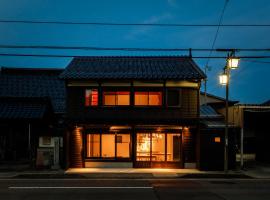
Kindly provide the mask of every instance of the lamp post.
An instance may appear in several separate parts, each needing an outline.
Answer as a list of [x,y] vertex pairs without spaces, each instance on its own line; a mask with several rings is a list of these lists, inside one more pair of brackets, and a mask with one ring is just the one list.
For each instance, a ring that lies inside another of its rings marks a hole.
[[229,100],[229,90],[230,74],[230,70],[233,69],[237,69],[238,67],[239,62],[239,58],[235,57],[235,53],[234,51],[229,55],[228,56],[226,65],[224,68],[224,72],[219,77],[220,84],[226,86],[226,102],[225,121],[225,131],[224,140],[225,138],[224,145],[224,170],[227,174],[228,170],[228,142],[229,116],[228,104]]

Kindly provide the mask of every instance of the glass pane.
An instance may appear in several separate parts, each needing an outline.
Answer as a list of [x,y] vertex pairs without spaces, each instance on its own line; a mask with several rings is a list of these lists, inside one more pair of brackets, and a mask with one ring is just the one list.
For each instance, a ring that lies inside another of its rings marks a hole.
[[120,158],[129,158],[130,156],[130,134],[117,134],[116,138],[117,146],[117,157]]
[[89,89],[85,91],[85,106],[98,106],[98,90],[96,89]]
[[130,92],[117,92],[117,100],[116,104],[119,105],[130,105]]
[[103,134],[101,135],[102,139],[102,157],[109,158],[114,158],[115,156],[115,134]]
[[116,105],[116,96],[115,92],[104,92],[103,95],[103,105]]
[[167,91],[167,102],[168,106],[179,106],[180,104],[180,91],[178,90],[173,90],[171,89]]
[[100,157],[100,135],[98,134],[87,134],[87,157]]
[[150,147],[151,149],[150,142],[150,134],[148,133],[138,133],[137,136],[137,145],[136,160],[139,161],[150,161]]
[[149,105],[159,106],[162,105],[162,92],[149,92]]
[[148,105],[148,92],[135,92],[135,105]]
[[165,161],[165,134],[161,133],[152,133],[152,161]]
[[181,134],[177,133],[173,134],[169,134],[168,132],[167,137],[167,161],[180,161],[181,157],[180,149],[181,141]]

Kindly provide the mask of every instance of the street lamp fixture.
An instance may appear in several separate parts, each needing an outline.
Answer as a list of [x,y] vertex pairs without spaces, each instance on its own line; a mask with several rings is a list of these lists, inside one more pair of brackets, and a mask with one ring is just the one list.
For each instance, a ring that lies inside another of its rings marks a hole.
[[230,56],[229,58],[228,56],[227,63],[227,67],[231,69],[237,69],[239,64],[240,59],[239,58],[234,56]]
[[226,73],[221,74],[219,76],[219,80],[220,84],[225,86],[226,84],[227,86],[228,81],[228,77]]
[[228,109],[229,95],[229,85],[230,79],[229,81],[230,75],[230,70],[233,69],[237,69],[239,64],[239,58],[235,57],[235,53],[234,51],[228,56],[227,61],[227,63],[224,69],[224,73],[219,76],[219,78],[220,84],[226,86],[226,110],[225,119],[226,123],[225,126],[224,145],[224,170],[227,174],[228,170],[228,135],[229,119],[228,117],[229,113]]

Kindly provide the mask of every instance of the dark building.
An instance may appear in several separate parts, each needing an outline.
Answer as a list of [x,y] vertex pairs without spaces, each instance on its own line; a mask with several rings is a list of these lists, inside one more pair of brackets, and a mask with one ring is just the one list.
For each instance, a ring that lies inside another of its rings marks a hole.
[[199,148],[198,138],[199,130],[199,105],[200,84],[205,75],[190,57],[172,57],[75,57],[59,77],[66,81],[67,105],[67,126],[68,130],[65,136],[67,146],[66,150],[68,167],[147,167],[196,168],[199,161],[197,153]]
[[[2,68],[0,76],[0,150],[0,163],[5,164],[24,164],[32,166],[39,165],[43,165],[46,159],[45,165],[52,165],[53,148],[45,148],[54,146],[53,139],[58,140],[60,139],[63,133],[63,116],[65,112],[65,86],[64,81],[60,80],[58,77],[62,70],[56,69],[42,69],[20,68]],[[44,139],[48,142],[46,144],[42,145]],[[37,162],[41,159],[40,163]]]

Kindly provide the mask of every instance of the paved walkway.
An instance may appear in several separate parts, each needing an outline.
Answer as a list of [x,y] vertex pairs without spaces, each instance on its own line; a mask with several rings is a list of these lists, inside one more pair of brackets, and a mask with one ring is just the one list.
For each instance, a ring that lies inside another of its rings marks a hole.
[[175,178],[225,178],[247,178],[249,177],[261,179],[270,179],[270,166],[261,166],[259,165],[242,171],[229,171],[228,175],[221,171],[202,171],[195,169],[156,169],[128,168],[71,168],[65,171],[63,170],[47,170],[41,171],[35,170],[17,171],[0,171],[0,179],[11,178]]

